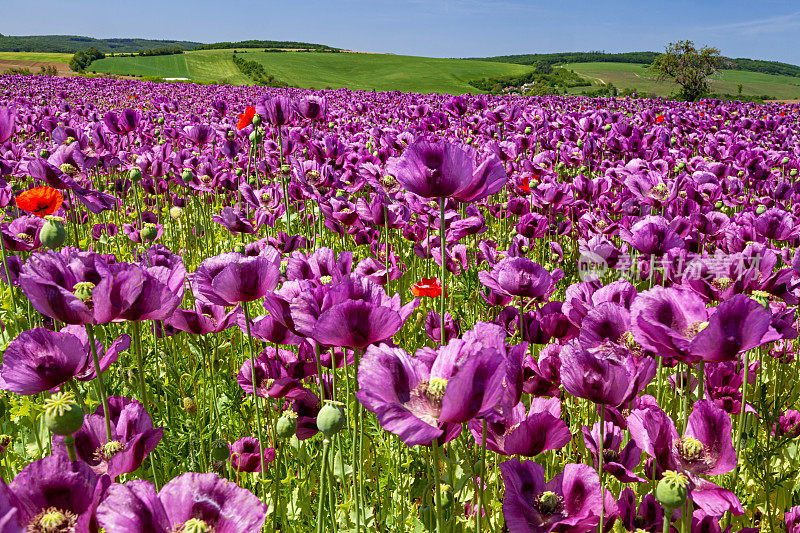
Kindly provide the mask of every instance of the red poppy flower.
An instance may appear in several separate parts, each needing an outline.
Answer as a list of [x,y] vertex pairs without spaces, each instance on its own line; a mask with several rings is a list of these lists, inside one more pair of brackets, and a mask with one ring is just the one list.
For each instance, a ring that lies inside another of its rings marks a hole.
[[664,121],[665,119],[664,115],[658,115],[656,118],[656,123],[660,123]]
[[249,105],[246,109],[244,114],[239,114],[239,119],[237,125],[237,131],[245,128],[251,124],[256,112],[255,108]]
[[63,199],[61,192],[51,187],[43,186],[26,191],[17,196],[16,201],[18,207],[23,210],[31,213],[36,216],[41,217],[53,214],[61,206]]
[[437,278],[425,278],[423,277],[420,282],[415,283],[411,288],[411,291],[414,296],[421,297],[437,297],[441,294],[442,288],[441,281]]
[[530,184],[530,180],[528,176],[523,176],[522,178],[522,182],[520,186],[520,189],[527,194],[531,192]]

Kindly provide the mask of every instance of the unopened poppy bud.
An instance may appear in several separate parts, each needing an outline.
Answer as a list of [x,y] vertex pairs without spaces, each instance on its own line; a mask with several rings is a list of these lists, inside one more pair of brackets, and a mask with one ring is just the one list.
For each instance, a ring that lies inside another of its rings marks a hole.
[[720,200],[715,203],[715,208],[717,209],[721,209],[723,206],[724,205],[722,201]]
[[142,173],[140,169],[136,168],[129,170],[129,178],[135,183],[142,179]]
[[318,413],[316,423],[319,430],[327,437],[329,437],[339,432],[342,428],[345,422],[344,403],[327,400]]
[[40,231],[39,237],[42,244],[53,250],[60,248],[64,243],[66,239],[66,231],[61,221],[60,217],[47,216],[45,222]]
[[157,122],[159,125],[163,125],[165,122],[164,118],[163,117],[159,117],[157,120]]
[[259,114],[255,114],[253,117],[251,122],[254,127],[259,127],[262,123],[262,118]]
[[227,443],[224,440],[218,439],[211,443],[211,458],[215,461],[223,461],[228,459],[230,455],[230,450]]
[[524,130],[524,134],[527,135],[528,135],[532,132],[532,128],[529,126],[527,126]]
[[239,168],[237,169],[236,170],[236,175],[237,177],[241,177],[243,174],[243,170]]
[[48,150],[44,149],[43,149],[41,150],[40,151],[40,157],[44,159],[48,158],[50,156],[50,152]]
[[58,393],[49,398],[45,401],[43,418],[45,424],[53,434],[63,436],[71,436],[82,427],[84,420],[84,413],[76,402],[73,393],[65,392],[67,393]]
[[762,205],[759,205],[756,209],[756,214],[761,215],[759,214],[763,214],[766,210],[766,207]]
[[789,159],[788,157],[784,157],[782,160],[781,164],[785,165],[789,163]]
[[605,124],[603,128],[606,132],[610,131],[612,129],[612,125],[608,124]]
[[293,412],[285,412],[277,422],[276,427],[276,432],[279,437],[286,438],[290,438],[296,433],[297,425],[297,415]]
[[796,169],[791,169],[789,173],[790,176],[792,177],[796,177],[798,174],[798,170]]
[[189,181],[192,179],[193,175],[192,171],[189,169],[184,169],[181,174],[181,178],[185,181]]

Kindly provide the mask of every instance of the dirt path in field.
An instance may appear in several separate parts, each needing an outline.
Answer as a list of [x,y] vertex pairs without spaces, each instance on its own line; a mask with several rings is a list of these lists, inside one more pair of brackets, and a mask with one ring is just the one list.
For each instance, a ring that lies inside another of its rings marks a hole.
[[63,76],[70,74],[71,71],[67,63],[51,62],[32,61],[10,60],[0,59],[0,73],[12,68],[28,69],[34,74],[38,74],[41,67],[53,66],[57,69],[58,75]]
[[769,102],[794,104],[799,103],[800,103],[800,99],[787,99],[783,100],[769,100]]

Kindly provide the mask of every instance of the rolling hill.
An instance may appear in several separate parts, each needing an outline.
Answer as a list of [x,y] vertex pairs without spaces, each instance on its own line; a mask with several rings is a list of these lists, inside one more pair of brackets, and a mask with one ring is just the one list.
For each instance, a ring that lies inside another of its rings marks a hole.
[[[467,82],[478,78],[523,74],[533,67],[513,64],[384,54],[347,53],[286,52],[282,53],[249,51],[240,55],[245,59],[262,64],[267,72],[277,79],[298,87],[331,88],[347,87],[360,90],[393,90],[423,92],[462,93],[478,91]],[[145,57],[109,57],[93,62],[88,70],[119,75],[156,76],[167,78],[184,78],[195,81],[217,81],[222,83],[241,84],[251,83],[232,62],[232,50],[189,51],[181,55]]]

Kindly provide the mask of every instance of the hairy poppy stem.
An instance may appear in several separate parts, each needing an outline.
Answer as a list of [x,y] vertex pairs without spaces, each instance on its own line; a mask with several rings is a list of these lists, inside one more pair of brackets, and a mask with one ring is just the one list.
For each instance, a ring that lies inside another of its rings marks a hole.
[[604,499],[604,455],[605,425],[605,405],[600,405],[600,432],[599,441],[597,446],[598,456],[598,473],[600,484],[601,507],[600,512],[600,519],[598,525],[598,533],[603,533],[604,527],[605,510]]
[[85,326],[91,351],[95,373],[95,383],[98,389],[103,407],[107,442],[112,442],[110,414],[110,409],[106,392],[103,382],[101,370],[95,340],[94,330],[92,324],[86,324]]
[[433,471],[435,486],[435,504],[436,508],[435,512],[436,526],[436,533],[442,533],[443,527],[443,520],[441,510],[441,490],[439,468],[439,455],[438,438],[434,438],[432,442],[433,462]]
[[481,453],[481,466],[479,490],[479,494],[478,507],[476,515],[477,521],[477,527],[476,529],[477,533],[481,533],[482,529],[482,516],[484,504],[485,479],[486,471],[486,453],[487,431],[487,423],[485,417],[482,421]]
[[440,344],[445,345],[445,307],[446,285],[445,281],[446,271],[446,246],[445,223],[445,200],[442,196],[439,200],[440,206],[440,226],[439,230],[440,236],[440,249],[441,255],[440,276],[442,288],[440,296]]
[[264,485],[263,480],[265,463],[264,452],[264,442],[260,408],[259,407],[259,399],[257,391],[256,371],[255,370],[256,366],[254,352],[253,342],[251,334],[251,319],[247,302],[243,302],[242,306],[244,311],[250,356],[251,370],[251,376],[256,417],[257,431],[259,442],[260,465],[262,465],[259,482],[259,493],[262,500],[264,500]]

